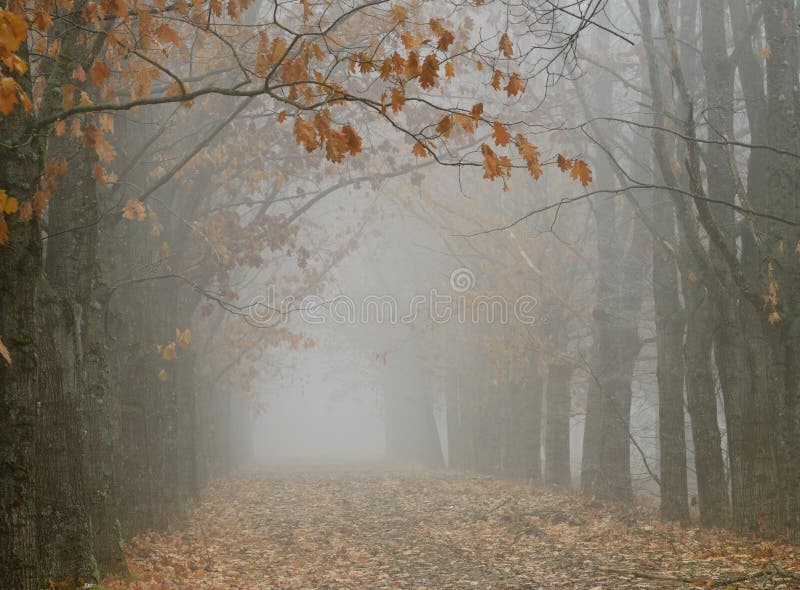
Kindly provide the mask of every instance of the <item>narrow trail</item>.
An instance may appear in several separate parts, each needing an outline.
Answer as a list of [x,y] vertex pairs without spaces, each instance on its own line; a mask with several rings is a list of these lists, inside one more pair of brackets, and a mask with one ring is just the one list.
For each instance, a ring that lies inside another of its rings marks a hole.
[[207,488],[184,528],[164,535],[151,534],[135,540],[127,550],[132,574],[127,580],[108,581],[103,588],[132,590],[193,589],[477,589],[512,590],[563,588],[579,589],[688,588],[800,588],[800,547],[744,539],[722,532],[678,528],[660,523],[646,512],[619,514],[572,496],[476,476],[407,471],[348,470],[338,471],[272,471],[252,472]]

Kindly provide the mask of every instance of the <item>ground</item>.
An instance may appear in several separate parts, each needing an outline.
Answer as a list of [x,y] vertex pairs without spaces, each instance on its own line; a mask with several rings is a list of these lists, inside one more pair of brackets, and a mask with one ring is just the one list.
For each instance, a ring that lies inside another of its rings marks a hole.
[[244,589],[405,589],[416,590],[463,589],[521,590],[561,588],[578,589],[691,588],[800,588],[800,547],[741,538],[728,533],[673,526],[658,522],[652,511],[642,508],[626,514],[573,495],[471,475],[376,469],[329,471],[292,469],[255,471],[209,486],[181,529],[162,535],[152,534],[135,539],[127,549],[131,574],[124,580],[108,580],[103,588],[133,590]]

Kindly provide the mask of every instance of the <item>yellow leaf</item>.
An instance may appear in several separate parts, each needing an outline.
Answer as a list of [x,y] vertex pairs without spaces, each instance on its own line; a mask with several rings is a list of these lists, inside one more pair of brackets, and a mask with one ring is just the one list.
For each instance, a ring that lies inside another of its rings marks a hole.
[[776,311],[772,311],[769,315],[768,317],[768,321],[770,325],[774,325],[778,324],[781,320],[781,318],[780,314]]
[[16,52],[27,37],[28,26],[25,20],[13,12],[5,10],[0,10],[0,50],[4,50],[12,53]]
[[165,360],[173,360],[177,358],[176,351],[176,343],[173,341],[163,348],[162,357]]
[[186,349],[191,347],[192,343],[192,337],[191,330],[188,328],[182,331],[176,328],[176,338],[178,346],[182,349]]
[[3,209],[6,214],[9,215],[17,212],[19,208],[19,204],[16,198],[8,196],[6,200]]
[[161,382],[166,382],[168,379],[168,373],[162,368],[159,372],[158,377]]

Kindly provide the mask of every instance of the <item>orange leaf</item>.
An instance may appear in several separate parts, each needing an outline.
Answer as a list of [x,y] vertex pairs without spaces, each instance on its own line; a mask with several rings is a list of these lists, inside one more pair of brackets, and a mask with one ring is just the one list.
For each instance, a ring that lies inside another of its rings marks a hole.
[[111,143],[107,141],[104,137],[100,136],[100,137],[95,147],[95,151],[102,162],[106,163],[110,163],[116,157],[116,152]]
[[449,47],[454,41],[454,36],[452,32],[445,30],[439,35],[439,38],[437,48],[442,51],[446,51]]
[[445,137],[446,138],[448,137],[452,129],[452,118],[449,116],[444,116],[439,122],[436,127],[436,132]]
[[499,49],[506,58],[511,58],[513,54],[513,46],[509,37],[505,32],[501,37],[499,44]]
[[470,117],[457,112],[455,115],[456,120],[467,134],[471,135],[474,133],[476,124],[474,120]]
[[146,210],[143,203],[137,199],[129,199],[126,203],[123,209],[123,218],[124,218],[130,221],[143,221],[146,217]]
[[165,43],[169,42],[176,46],[181,46],[181,38],[177,32],[166,24],[162,24],[155,29],[154,33],[158,39]]
[[406,49],[416,49],[420,47],[425,40],[421,35],[415,35],[409,31],[405,31],[401,36],[401,41]]
[[0,247],[7,242],[9,237],[9,233],[7,225],[4,216],[0,216]]
[[523,93],[525,88],[525,84],[524,82],[517,73],[511,75],[508,83],[505,88],[506,91],[509,96],[514,96],[520,93]]
[[405,101],[403,88],[398,86],[393,88],[392,89],[391,98],[391,102],[392,110],[396,112],[400,111],[403,107]]
[[65,84],[61,89],[62,97],[62,110],[67,110],[71,109],[74,105],[74,99],[75,89],[73,85],[69,84]]
[[91,82],[95,86],[102,86],[103,84],[111,74],[110,70],[104,61],[98,59],[93,64],[90,71]]
[[94,164],[92,171],[92,175],[93,179],[104,186],[107,182],[107,178],[106,180],[105,172],[100,164]]
[[567,158],[561,154],[558,154],[557,159],[557,164],[559,168],[562,172],[566,172],[572,169],[573,165],[572,160]]
[[415,76],[419,73],[420,64],[419,63],[419,54],[415,51],[411,51],[405,63],[405,74],[407,78],[411,78]]
[[504,125],[497,121],[493,124],[493,131],[492,135],[496,145],[501,146],[507,146],[511,138],[510,134]]
[[16,14],[10,11],[0,9],[0,49],[12,53],[16,52],[20,46],[27,38],[28,25],[25,20]]
[[346,147],[351,155],[354,156],[361,152],[362,148],[362,139],[350,124],[343,126],[341,131],[345,138]]
[[474,120],[477,121],[480,119],[483,112],[483,108],[484,108],[482,103],[477,103],[473,105],[471,111],[471,115]]
[[591,170],[586,162],[582,160],[575,160],[573,164],[571,175],[571,179],[579,180],[584,187],[589,185],[592,180],[592,174]]
[[405,7],[401,5],[397,4],[392,7],[392,14],[395,21],[399,23],[405,20],[407,15],[407,11]]
[[438,72],[439,62],[435,55],[431,54],[424,59],[419,79],[420,85],[423,89],[427,89],[432,88],[436,85],[436,81],[438,77]]
[[47,13],[41,10],[37,10],[32,21],[37,29],[42,32],[48,30],[52,26],[53,22],[52,17]]
[[314,151],[319,146],[319,142],[316,131],[313,125],[302,118],[299,115],[295,120],[294,131],[296,142],[304,146],[309,153]]
[[429,154],[428,150],[424,146],[423,144],[418,141],[415,144],[412,150],[413,154],[418,157],[423,158],[427,157]]
[[97,127],[91,124],[87,125],[83,133],[83,142],[86,148],[93,148],[97,145],[101,138],[101,134]]
[[72,78],[81,82],[86,81],[86,75],[85,71],[81,65],[79,65],[72,71]]
[[[12,363],[12,358],[8,349],[3,342],[1,337],[0,340],[0,354],[6,361],[10,366]],[[0,240],[2,240],[2,236],[0,233]]]
[[516,146],[526,163],[528,169],[532,177],[537,181],[543,173],[539,161],[540,156],[538,148],[527,140],[523,135],[518,134],[515,139]]
[[19,95],[17,82],[12,77],[4,77],[0,79],[0,111],[5,115],[10,114],[14,109],[16,104],[19,103]]
[[481,149],[484,159],[483,163],[484,173],[484,178],[492,180],[499,176],[500,177],[504,177],[510,175],[510,162],[507,157],[499,158],[495,152],[486,144],[483,144]]

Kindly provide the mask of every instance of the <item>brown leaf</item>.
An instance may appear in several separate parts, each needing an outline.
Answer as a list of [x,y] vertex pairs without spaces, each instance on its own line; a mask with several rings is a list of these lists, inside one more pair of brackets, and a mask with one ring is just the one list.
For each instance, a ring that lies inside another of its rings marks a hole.
[[503,55],[507,58],[511,58],[513,54],[513,46],[509,37],[506,33],[502,34],[499,44],[499,49]]
[[91,82],[95,86],[102,86],[111,74],[110,70],[104,61],[98,59],[93,64],[90,71]]
[[592,180],[592,174],[591,170],[586,162],[582,160],[575,160],[573,164],[571,175],[571,179],[579,180],[584,187],[588,186]]
[[420,86],[424,89],[429,89],[435,87],[438,76],[438,72],[439,62],[435,55],[431,54],[425,57],[419,77]]
[[497,121],[493,125],[493,131],[492,135],[496,145],[499,146],[507,146],[511,138],[510,134],[504,125]]

